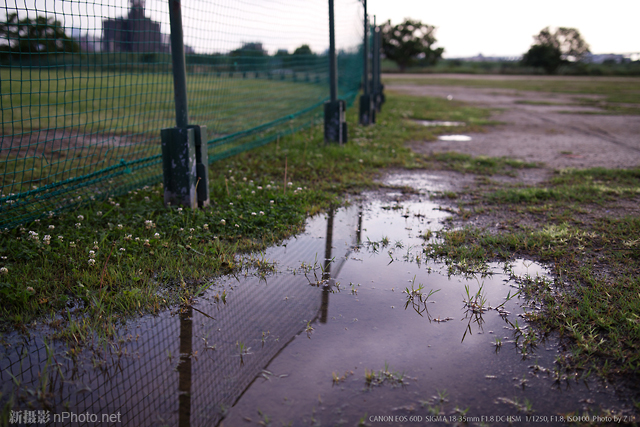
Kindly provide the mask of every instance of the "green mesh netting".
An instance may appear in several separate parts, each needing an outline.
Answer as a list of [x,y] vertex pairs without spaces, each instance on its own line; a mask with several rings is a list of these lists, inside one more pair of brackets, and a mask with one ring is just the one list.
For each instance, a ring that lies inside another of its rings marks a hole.
[[[2,116],[0,159],[0,228],[10,228],[24,222],[146,185],[162,181],[160,129],[176,126],[169,34],[169,2],[142,0],[97,2],[74,0],[25,0],[12,2],[0,10],[0,61],[0,109]],[[259,146],[322,120],[322,105],[329,97],[328,52],[329,39],[327,0],[200,0],[181,4],[187,69],[189,123],[207,126],[210,162]],[[362,73],[362,6],[359,0],[335,0],[335,24],[340,98],[352,103],[360,86]]]

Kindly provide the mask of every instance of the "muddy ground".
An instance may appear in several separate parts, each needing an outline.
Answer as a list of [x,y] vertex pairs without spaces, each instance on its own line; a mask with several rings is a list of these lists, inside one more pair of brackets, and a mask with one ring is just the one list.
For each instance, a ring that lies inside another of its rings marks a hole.
[[[570,168],[581,169],[596,167],[615,168],[630,168],[640,166],[640,115],[613,115],[606,111],[580,104],[579,99],[590,98],[603,100],[604,97],[596,95],[549,93],[518,90],[456,86],[418,85],[401,81],[405,78],[416,79],[424,75],[394,75],[385,80],[385,91],[457,100],[473,106],[492,109],[491,123],[496,123],[486,127],[485,132],[465,134],[471,137],[471,141],[413,141],[408,144],[415,152],[427,154],[452,151],[478,156],[507,157],[538,163],[541,167],[521,170],[516,177],[494,176],[490,180],[511,185],[517,184],[532,185],[541,184],[559,170]],[[390,185],[408,185],[422,192],[455,191],[466,193],[458,202],[463,202],[484,181],[473,175],[447,171],[395,171],[381,179],[383,183]],[[591,218],[603,216],[616,217],[627,215],[640,215],[640,197],[604,207],[592,206],[587,216]],[[474,216],[471,223],[497,231],[514,220],[509,212],[492,210],[491,214]],[[428,74],[427,78],[489,79],[521,79],[532,78],[527,76],[463,75],[442,75]],[[520,225],[540,225],[539,218],[519,218]],[[456,128],[452,126],[450,134],[456,134]],[[459,226],[469,222],[454,221]]]
[[[494,109],[491,120],[500,124],[488,127],[486,133],[470,134],[471,141],[462,142],[438,141],[415,141],[410,145],[416,152],[427,153],[453,151],[475,155],[518,158],[528,162],[542,162],[546,169],[605,167],[610,168],[628,168],[640,165],[640,115],[610,115],[599,109],[580,105],[578,100],[586,98],[603,98],[595,95],[531,92],[522,90],[452,86],[415,85],[398,81],[395,75],[396,80],[386,83],[385,91],[444,98],[449,97],[475,106]],[[496,76],[460,75],[455,77],[463,79],[529,78],[525,76]],[[419,78],[420,75],[406,75],[411,78]],[[439,75],[427,75],[431,80]],[[450,79],[453,75],[442,75]]]

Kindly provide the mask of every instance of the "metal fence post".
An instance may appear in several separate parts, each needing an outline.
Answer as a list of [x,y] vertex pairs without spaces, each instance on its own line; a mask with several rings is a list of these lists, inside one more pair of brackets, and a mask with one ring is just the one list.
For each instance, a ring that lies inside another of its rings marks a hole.
[[377,110],[379,111],[381,110],[381,106],[385,101],[385,96],[383,91],[385,86],[381,82],[381,70],[382,48],[382,30],[381,26],[378,26],[376,35],[377,45],[377,54],[376,54],[378,66],[377,67],[377,95],[378,93],[377,102]]
[[171,39],[171,47],[176,117],[176,127],[161,129],[163,168],[164,194],[165,205],[172,203],[194,208],[209,205],[208,176],[208,159],[206,139],[206,127],[188,124],[188,111],[186,77],[186,64],[185,60],[180,0],[169,0]]
[[334,5],[334,0],[329,0],[329,34],[330,38],[329,55],[330,95],[330,101],[324,104],[324,128],[325,142],[337,142],[342,144],[347,142],[347,126],[345,114],[346,110],[346,104],[344,100],[337,100],[337,61],[335,49]]
[[372,111],[373,111],[371,99],[369,92],[369,70],[368,66],[369,56],[369,51],[368,47],[369,41],[369,30],[367,10],[367,0],[363,0],[364,12],[364,26],[363,49],[363,94],[360,98],[359,123],[366,126],[372,123]]
[[381,47],[380,38],[380,27],[375,24],[375,16],[374,18],[374,26],[372,30],[372,42],[373,46],[372,59],[372,95],[374,107],[377,113],[380,111],[381,103],[380,74],[380,51]]

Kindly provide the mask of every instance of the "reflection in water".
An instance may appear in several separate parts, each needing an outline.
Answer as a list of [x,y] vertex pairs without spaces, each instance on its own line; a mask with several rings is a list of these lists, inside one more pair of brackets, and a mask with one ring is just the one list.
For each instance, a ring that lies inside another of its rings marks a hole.
[[[257,408],[275,424],[312,425],[354,425],[364,415],[420,415],[463,408],[469,416],[524,414],[522,402],[530,401],[538,416],[583,409],[585,400],[599,404],[613,399],[555,374],[554,365],[557,347],[524,326],[523,300],[505,300],[515,286],[511,276],[494,268],[493,273],[479,278],[449,276],[441,265],[421,261],[424,231],[441,226],[437,223],[445,214],[429,202],[400,205],[375,205],[364,218],[357,208],[327,212],[327,216],[310,221],[304,234],[266,252],[266,258],[277,261],[279,273],[262,280],[252,276],[219,280],[194,307],[183,307],[180,312],[149,316],[128,326],[112,346],[82,353],[45,343],[40,337],[9,337],[3,347],[0,372],[3,388],[0,403],[4,405],[8,391],[18,392],[22,398],[13,408],[24,409],[28,400],[37,408],[98,414],[119,412],[125,426],[183,426],[244,425],[247,418],[257,421]],[[378,372],[387,365],[407,375],[402,388],[384,384],[366,390],[364,371]],[[511,271],[514,275],[543,274],[543,268],[535,264],[515,263]],[[438,391],[447,392],[449,403],[428,398]],[[343,282],[350,283],[353,292],[343,291],[335,280],[338,275]],[[364,231],[367,244],[351,253]],[[312,339],[295,339],[305,329]]]
[[190,422],[191,414],[191,397],[192,375],[192,350],[193,346],[192,339],[193,338],[192,319],[193,311],[191,307],[187,307],[185,312],[179,314],[180,322],[180,361],[177,368],[179,375],[178,397],[179,405],[179,427],[188,427],[192,424]]
[[[299,271],[303,262],[309,265],[324,255],[323,278],[331,285],[331,268],[335,275],[355,241],[357,214],[355,208],[338,212],[330,211],[325,222],[322,217],[310,222],[305,233],[266,253],[266,258],[277,262],[279,273],[264,280],[250,276],[220,280],[195,307],[184,307],[174,314],[167,312],[155,317],[149,316],[128,326],[117,345],[78,353],[60,345],[49,347],[39,338],[10,337],[2,348],[4,357],[0,361],[0,376],[3,386],[0,404],[4,404],[10,391],[24,398],[13,405],[16,410],[26,407],[26,400],[36,407],[51,410],[51,415],[65,411],[99,414],[120,412],[124,425],[149,426],[159,425],[200,426],[216,425],[234,403],[257,377],[272,378],[272,373],[263,370],[274,357],[311,323],[318,319],[326,321],[330,286],[314,287]],[[338,262],[332,265],[333,254],[337,254]],[[223,300],[220,296],[224,291],[228,296]]]

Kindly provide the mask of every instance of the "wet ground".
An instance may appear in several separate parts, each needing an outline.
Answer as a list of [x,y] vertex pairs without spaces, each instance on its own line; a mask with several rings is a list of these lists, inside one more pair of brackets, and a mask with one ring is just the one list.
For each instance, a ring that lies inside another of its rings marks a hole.
[[[442,227],[447,214],[424,195],[408,197],[392,192],[365,196],[351,206],[310,219],[305,233],[257,256],[278,262],[278,274],[263,276],[256,274],[217,280],[197,305],[133,322],[122,334],[121,342],[75,355],[60,345],[46,344],[41,337],[16,337],[4,349],[0,364],[4,395],[17,387],[26,401],[15,407],[20,411],[46,409],[55,425],[95,425],[91,418],[78,418],[79,414],[118,416],[122,425],[148,426],[335,425],[414,425],[429,422],[446,423],[538,425],[538,420],[557,425],[568,413],[623,413],[627,408],[612,388],[593,379],[585,380],[563,373],[554,362],[563,353],[554,337],[542,337],[526,322],[526,313],[538,307],[516,294],[525,280],[549,281],[544,267],[523,259],[464,276],[450,275],[446,265],[427,261],[423,250],[424,236]],[[433,190],[445,185],[422,178]]]
[[[413,95],[445,98],[476,106],[495,109],[491,119],[497,125],[488,127],[485,132],[469,135],[472,139],[464,141],[441,140],[437,141],[414,141],[410,145],[414,151],[424,153],[455,151],[477,156],[503,157],[517,158],[529,162],[540,162],[553,169],[598,167],[617,168],[636,167],[640,162],[640,115],[611,115],[601,109],[581,104],[581,99],[605,100],[604,96],[580,94],[548,93],[509,89],[456,86],[418,85],[403,80],[426,78],[436,80],[440,78],[467,80],[485,79],[502,80],[537,79],[543,82],[549,79],[569,82],[576,77],[481,75],[395,74],[386,76],[385,90]],[[589,76],[577,79],[590,80]]]

